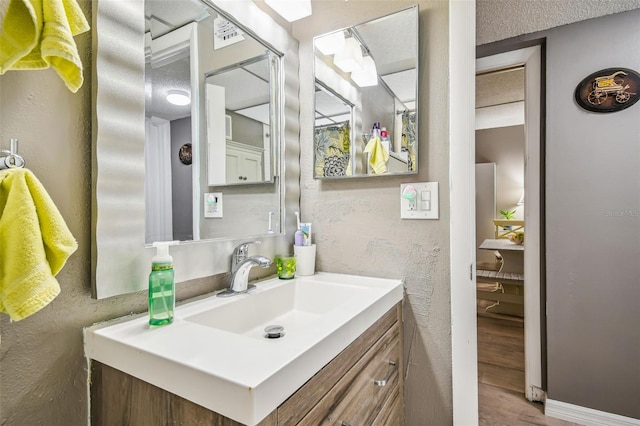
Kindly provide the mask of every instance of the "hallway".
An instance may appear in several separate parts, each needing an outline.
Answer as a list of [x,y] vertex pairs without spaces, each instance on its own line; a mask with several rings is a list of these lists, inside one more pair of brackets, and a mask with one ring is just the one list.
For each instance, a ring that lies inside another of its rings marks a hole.
[[503,315],[484,314],[484,307],[491,303],[485,301],[478,301],[478,370],[479,392],[479,424],[486,426],[506,425],[504,426],[522,425],[568,426],[576,424],[544,416],[542,404],[534,403],[527,401],[524,396],[524,323],[522,318]]

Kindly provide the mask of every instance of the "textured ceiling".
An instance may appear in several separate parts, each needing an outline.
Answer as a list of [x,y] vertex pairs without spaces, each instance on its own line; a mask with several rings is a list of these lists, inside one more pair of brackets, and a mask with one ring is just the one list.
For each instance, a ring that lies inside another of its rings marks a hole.
[[606,15],[625,11],[640,8],[640,0],[476,0],[476,44],[480,45],[521,35],[548,29],[558,26]]
[[[145,78],[145,115],[160,117],[169,121],[191,116],[191,105],[181,106],[173,105],[166,101],[166,96],[170,90],[180,90],[191,93],[190,71],[190,59],[188,55],[158,68],[146,63]],[[243,114],[243,109],[259,107],[269,103],[269,73],[268,60],[264,60],[209,78],[211,83],[225,86],[227,90],[225,96],[227,109]],[[216,12],[198,0],[145,0],[146,31],[150,32],[153,40],[188,23],[200,21],[209,16],[217,16]],[[251,118],[257,119],[254,112],[245,114]],[[264,121],[264,114],[260,113],[260,120]]]
[[520,68],[515,70],[501,71],[493,72],[476,76],[476,108],[516,102],[524,100],[524,68]]

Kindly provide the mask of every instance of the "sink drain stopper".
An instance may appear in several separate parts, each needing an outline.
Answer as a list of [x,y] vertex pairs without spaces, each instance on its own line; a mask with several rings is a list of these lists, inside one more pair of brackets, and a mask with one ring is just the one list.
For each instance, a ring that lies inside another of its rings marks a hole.
[[282,337],[285,335],[284,331],[284,327],[279,325],[268,325],[264,330],[266,334],[265,334],[264,338],[274,339]]

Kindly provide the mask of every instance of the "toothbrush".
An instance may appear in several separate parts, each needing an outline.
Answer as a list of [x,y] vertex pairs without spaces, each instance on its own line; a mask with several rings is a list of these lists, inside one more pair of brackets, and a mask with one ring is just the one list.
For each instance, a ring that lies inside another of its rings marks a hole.
[[302,232],[301,231],[300,219],[300,215],[299,211],[296,211],[295,213],[297,221],[297,231],[295,232],[294,239],[294,245],[297,246],[302,246],[304,243],[304,237]]

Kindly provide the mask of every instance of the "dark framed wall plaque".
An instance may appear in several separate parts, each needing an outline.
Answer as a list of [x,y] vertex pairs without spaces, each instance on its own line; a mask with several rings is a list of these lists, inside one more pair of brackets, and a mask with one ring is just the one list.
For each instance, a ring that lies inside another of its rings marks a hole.
[[633,70],[625,68],[608,68],[592,73],[581,81],[576,88],[575,93],[575,99],[579,106],[585,109],[593,112],[606,113],[619,111],[627,108],[636,103],[640,97],[640,74]]
[[186,143],[181,146],[178,153],[179,158],[182,164],[187,165],[191,165],[192,163],[192,147],[191,143]]

